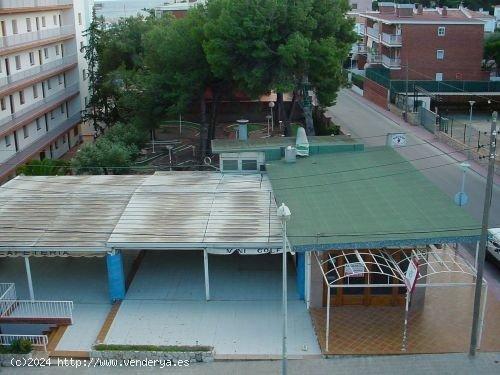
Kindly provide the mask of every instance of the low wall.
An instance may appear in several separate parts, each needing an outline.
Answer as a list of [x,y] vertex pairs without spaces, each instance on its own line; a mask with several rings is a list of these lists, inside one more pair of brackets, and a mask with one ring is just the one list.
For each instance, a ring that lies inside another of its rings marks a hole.
[[367,78],[365,78],[363,92],[363,96],[375,104],[387,110],[387,103],[388,91],[386,88]]
[[40,352],[35,351],[25,354],[14,354],[8,353],[4,354],[0,354],[0,367],[39,367],[48,365],[48,354],[45,352]]
[[[182,361],[185,363],[206,363],[214,361],[214,355],[213,351],[197,351],[179,352],[157,351],[133,351],[105,350],[101,351],[95,350],[90,351],[90,358],[102,360],[115,360],[119,363],[125,360],[154,361],[169,361],[173,363],[179,363]],[[99,361],[96,362],[98,365]]]
[[351,88],[352,90],[353,91],[358,94],[362,96],[363,96],[364,90],[363,90],[357,86],[353,84]]

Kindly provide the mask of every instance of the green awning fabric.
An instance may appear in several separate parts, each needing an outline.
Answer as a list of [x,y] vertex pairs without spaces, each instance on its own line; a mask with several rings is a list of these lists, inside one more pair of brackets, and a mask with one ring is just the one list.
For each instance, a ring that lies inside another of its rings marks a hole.
[[292,216],[287,229],[288,238],[295,251],[320,250],[356,248],[379,248],[389,246],[409,246],[453,242],[470,242],[479,240],[480,224],[463,209],[454,204],[453,200],[435,186],[409,162],[389,147],[377,147],[358,152],[350,152],[314,155],[289,164],[282,160],[270,162],[266,166],[278,205],[284,202],[291,210]]

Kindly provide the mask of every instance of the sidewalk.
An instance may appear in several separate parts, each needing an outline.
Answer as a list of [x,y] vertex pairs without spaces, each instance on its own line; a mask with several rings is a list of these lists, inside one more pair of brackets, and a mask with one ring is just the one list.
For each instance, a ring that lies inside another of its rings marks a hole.
[[[428,143],[442,152],[448,154],[453,159],[459,162],[467,161],[467,157],[462,153],[457,151],[451,147],[438,141],[435,136],[428,131],[423,127],[411,125],[395,114],[378,106],[360,95],[351,90],[346,90],[346,94],[358,101],[362,104],[372,109],[393,122],[401,127],[403,132],[410,133]],[[487,168],[479,164],[475,161],[468,161],[471,166],[471,170],[486,178],[487,172]],[[500,176],[496,175],[494,177],[494,183],[500,186]]]
[[[347,375],[365,374],[370,375],[397,375],[401,374],[422,375],[438,374],[443,375],[476,375],[500,373],[500,353],[479,353],[474,359],[465,354],[425,355],[364,356],[360,357],[344,356],[334,357],[329,359],[307,360],[288,360],[288,374],[293,375],[320,375],[324,374]],[[135,368],[129,367],[101,368],[81,368],[77,370],[63,367],[37,368],[30,367],[1,369],[6,374],[63,374],[67,373],[90,374],[148,374],[160,372],[175,375],[192,375],[196,374],[211,375],[269,375],[280,374],[281,368],[281,361],[233,361],[203,364],[195,364],[188,367],[176,368]]]

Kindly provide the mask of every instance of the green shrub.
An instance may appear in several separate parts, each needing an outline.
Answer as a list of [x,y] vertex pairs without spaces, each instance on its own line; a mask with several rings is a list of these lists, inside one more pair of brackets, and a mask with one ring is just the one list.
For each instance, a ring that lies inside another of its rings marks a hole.
[[20,339],[12,342],[10,346],[10,353],[17,354],[26,354],[31,352],[32,350],[32,345],[30,341],[25,339]]
[[99,351],[150,351],[173,352],[182,352],[205,351],[211,351],[213,347],[205,346],[166,346],[144,345],[119,345],[113,344],[109,345],[105,344],[98,344],[93,347],[94,350]]
[[352,74],[352,79],[351,77],[352,84],[358,87],[363,90],[364,84],[364,77],[360,75],[353,73]]

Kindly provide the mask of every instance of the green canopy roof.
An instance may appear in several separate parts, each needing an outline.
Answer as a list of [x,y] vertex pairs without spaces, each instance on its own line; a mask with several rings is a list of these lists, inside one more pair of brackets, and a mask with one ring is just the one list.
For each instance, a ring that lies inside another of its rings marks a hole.
[[451,198],[437,188],[409,162],[389,147],[376,147],[363,151],[316,155],[297,159],[296,163],[287,163],[283,160],[269,162],[266,167],[278,204],[284,203],[290,208],[292,216],[287,228],[288,238],[295,251],[320,250],[352,248],[377,248],[389,246],[407,246],[437,243],[478,241],[481,226],[464,210],[454,204]]

